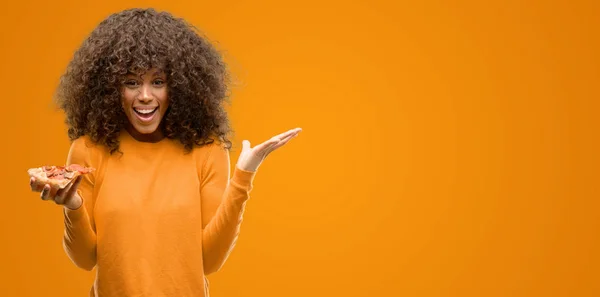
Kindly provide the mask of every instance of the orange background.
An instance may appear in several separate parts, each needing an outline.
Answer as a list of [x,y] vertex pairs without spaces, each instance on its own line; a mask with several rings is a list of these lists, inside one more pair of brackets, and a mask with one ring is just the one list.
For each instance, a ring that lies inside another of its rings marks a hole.
[[236,161],[243,138],[255,144],[295,126],[305,128],[300,137],[267,158],[258,173],[238,244],[222,271],[210,277],[212,296],[314,296],[600,296],[599,141],[599,5],[597,1],[393,1],[156,1],[62,1],[14,1],[5,5],[1,14],[3,116],[3,190],[0,214],[0,296],[87,296],[94,274],[75,268],[61,248],[63,225],[61,210],[28,190],[26,168],[64,162],[69,144],[62,115],[50,104],[53,91],[72,54],[95,25],[112,12],[134,6],[152,6],[184,17],[203,30],[222,50],[237,80],[229,110],[236,133],[232,162]]

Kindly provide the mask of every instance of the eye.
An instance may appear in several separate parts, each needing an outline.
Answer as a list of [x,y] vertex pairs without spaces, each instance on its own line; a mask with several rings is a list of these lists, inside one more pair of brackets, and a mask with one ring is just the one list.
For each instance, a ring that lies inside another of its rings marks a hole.
[[129,87],[134,87],[138,85],[137,81],[133,80],[128,80],[124,82],[125,85]]
[[165,84],[164,80],[160,79],[157,79],[153,81],[154,85],[159,86],[161,86]]

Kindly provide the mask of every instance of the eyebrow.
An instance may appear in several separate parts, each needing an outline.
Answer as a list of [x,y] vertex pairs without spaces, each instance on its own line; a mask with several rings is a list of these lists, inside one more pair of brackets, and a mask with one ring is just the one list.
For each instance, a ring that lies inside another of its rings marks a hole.
[[165,74],[164,70],[159,69],[159,70],[154,71],[153,76],[161,75]]

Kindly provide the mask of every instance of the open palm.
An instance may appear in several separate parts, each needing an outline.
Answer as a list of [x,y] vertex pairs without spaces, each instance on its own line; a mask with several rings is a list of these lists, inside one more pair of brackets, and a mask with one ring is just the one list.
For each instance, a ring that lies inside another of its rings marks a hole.
[[236,166],[243,170],[255,172],[264,160],[270,153],[284,145],[299,134],[303,130],[300,128],[295,128],[275,136],[268,140],[252,148],[250,142],[247,140],[243,140],[242,145],[242,150]]

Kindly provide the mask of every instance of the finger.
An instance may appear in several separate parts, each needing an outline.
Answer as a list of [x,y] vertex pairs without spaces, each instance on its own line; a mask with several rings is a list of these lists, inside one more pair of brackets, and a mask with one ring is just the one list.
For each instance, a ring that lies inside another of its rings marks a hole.
[[287,131],[276,136],[275,137],[281,140],[274,145],[267,148],[267,154],[276,149],[280,147],[289,141],[289,140],[298,135],[302,130],[301,128],[296,128]]
[[264,148],[260,148],[262,149],[256,152],[260,154],[264,156],[265,156],[268,154],[272,147],[273,147],[282,141],[281,140],[281,139],[276,138],[269,142],[268,145],[264,146]]
[[293,133],[287,135],[286,137],[282,138],[282,142],[286,142],[292,139],[297,136],[298,136],[298,135],[300,131],[297,131]]
[[54,185],[50,184],[50,189],[48,193],[48,196],[49,200],[53,199],[53,197],[57,195],[57,194],[61,189],[58,185]]
[[38,182],[35,178],[32,177],[30,180],[30,184],[31,190],[37,192],[41,192],[43,189],[45,185],[46,184]]
[[67,197],[71,197],[77,192],[78,188],[82,181],[83,177],[84,176],[78,176],[73,182],[71,186],[69,188],[67,195]]
[[302,128],[293,128],[295,129],[291,129],[278,135],[278,137],[283,138],[289,135],[297,133],[302,130],[300,129]]
[[250,143],[248,140],[243,140],[242,145],[242,150],[246,150],[250,149],[251,144]]
[[269,148],[281,141],[280,139],[276,137],[272,137],[272,138],[258,145],[254,148],[257,154],[264,154],[268,148]]
[[50,185],[45,185],[42,190],[40,196],[42,200],[48,200],[48,196],[51,189]]
[[30,180],[29,185],[30,183],[30,187],[32,191],[38,191],[38,187],[36,183],[36,181],[34,177],[31,177]]
[[268,149],[268,153],[270,153],[275,150],[279,148],[287,143],[292,139],[298,136],[298,133],[296,133],[291,135],[290,135],[283,139],[278,143]]
[[65,190],[71,187],[79,176],[78,176],[74,179],[72,179],[61,189],[65,189]]
[[299,128],[295,128],[275,136],[268,140],[256,146],[255,149],[258,154],[264,154],[268,153],[270,148],[279,143],[284,139],[291,136],[295,135],[301,131],[303,129]]
[[293,136],[275,145],[269,149],[268,154],[269,154],[283,146],[288,143],[291,139],[295,138],[295,136]]
[[61,189],[55,198],[55,202],[58,204],[63,204],[68,200],[75,194],[82,179],[82,176],[79,176],[75,179],[70,181],[65,188]]
[[60,193],[57,193],[52,200],[56,203],[54,204],[60,205],[64,204],[65,199],[64,194],[64,192]]
[[265,147],[264,151],[260,152],[263,153],[265,157],[273,150],[273,148],[280,144],[283,140],[280,139],[279,141],[271,143],[269,146]]
[[69,187],[68,191],[64,197],[64,202],[66,202],[72,198],[77,192],[78,188],[81,183],[83,179],[83,176],[78,176],[73,182],[71,186]]
[[299,128],[294,128],[275,136],[276,137],[280,139],[282,139],[290,135],[300,132],[303,129]]
[[56,192],[56,194],[53,199],[56,204],[63,204],[64,202],[65,196],[71,184],[71,182],[70,182],[63,188],[58,189]]

